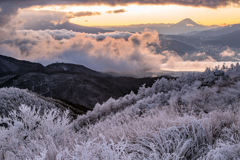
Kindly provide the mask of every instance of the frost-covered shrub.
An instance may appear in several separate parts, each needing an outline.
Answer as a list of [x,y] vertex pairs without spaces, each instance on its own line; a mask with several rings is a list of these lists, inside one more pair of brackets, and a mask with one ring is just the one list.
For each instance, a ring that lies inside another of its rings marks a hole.
[[115,143],[116,142],[110,141],[106,141],[104,137],[100,137],[100,141],[99,141],[95,139],[89,140],[79,144],[75,144],[74,148],[71,152],[69,150],[58,153],[57,158],[57,159],[61,159],[76,160],[76,159],[83,160],[100,160],[104,159],[111,160],[129,160],[133,159],[131,153],[126,153],[127,142],[121,140]]
[[[21,106],[19,112],[13,111],[10,117],[2,117],[0,131],[0,159],[45,159],[50,160],[54,159],[59,160],[102,160],[106,159],[133,160],[137,159],[158,160],[181,160],[195,159],[194,160],[240,159],[240,66],[236,65],[229,68],[224,67],[211,70],[207,69],[204,73],[190,73],[175,79],[161,79],[156,81],[152,87],[141,86],[137,94],[131,93],[118,99],[110,99],[106,102],[102,104],[97,104],[93,110],[84,115],[79,116],[75,121],[69,122],[66,114],[59,116],[58,111],[54,109],[41,114],[32,107],[40,105],[52,105],[37,99],[36,102],[28,99],[35,99],[34,95],[26,93],[26,103],[31,107]],[[11,95],[11,101],[4,100],[0,102],[6,106],[19,107],[22,103],[19,99],[20,94],[16,94],[18,100],[14,100],[15,94],[4,89],[6,97]]]
[[[88,112],[87,114],[78,118],[78,122],[75,124],[77,129],[87,123],[96,123],[99,119],[103,119],[107,116],[120,112],[125,109],[131,107],[133,108],[133,111],[138,111],[140,115],[145,111],[155,107],[161,107],[166,106],[173,107],[180,112],[193,112],[197,114],[201,112],[208,112],[211,110],[219,109],[219,107],[225,108],[232,107],[239,103],[240,93],[239,86],[240,88],[240,66],[236,65],[228,69],[225,67],[221,71],[218,67],[214,70],[207,69],[204,73],[190,73],[182,76],[176,79],[172,79],[168,80],[163,78],[155,82],[152,87],[145,88],[147,87],[141,86],[137,94],[132,93],[116,100],[111,98],[106,102],[101,105],[99,104],[96,105],[93,111]],[[229,85],[221,85],[225,83]]]
[[19,112],[14,111],[10,113],[10,117],[0,118],[0,123],[5,125],[0,128],[0,159],[9,159],[13,160],[26,159],[35,159],[33,158],[45,152],[46,158],[53,159],[50,157],[55,157],[58,151],[74,142],[74,141],[67,137],[74,135],[74,132],[71,132],[68,117],[67,118],[68,113],[64,113],[61,117],[58,116],[59,114],[57,110],[53,110],[46,113],[42,115],[37,111],[27,106],[23,105],[19,108]]
[[7,115],[10,111],[17,110],[20,105],[24,104],[28,106],[35,107],[33,106],[44,109],[56,108],[56,105],[53,103],[36,94],[29,92],[30,91],[14,88],[0,88],[0,115]]

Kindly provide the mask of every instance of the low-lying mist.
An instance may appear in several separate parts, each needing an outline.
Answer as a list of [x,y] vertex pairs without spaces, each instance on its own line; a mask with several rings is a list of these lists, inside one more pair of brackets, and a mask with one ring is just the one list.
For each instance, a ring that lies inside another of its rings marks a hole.
[[[0,45],[0,54],[11,56],[16,58],[29,60],[39,62],[46,65],[51,63],[60,62],[79,64],[81,64],[98,71],[107,72],[112,72],[131,75],[143,75],[146,73],[156,73],[164,71],[204,71],[206,67],[212,68],[218,65],[226,64],[227,65],[233,63],[230,61],[225,61],[219,62],[209,55],[202,53],[191,54],[188,59],[181,57],[177,52],[166,50],[161,52],[161,42],[158,34],[156,31],[146,30],[140,33],[118,32],[103,33],[95,34],[81,33],[65,30],[41,30],[37,31],[29,30],[19,30],[12,32],[3,32],[6,36],[1,36],[2,38]],[[225,57],[236,54],[230,49],[220,53],[220,56]]]

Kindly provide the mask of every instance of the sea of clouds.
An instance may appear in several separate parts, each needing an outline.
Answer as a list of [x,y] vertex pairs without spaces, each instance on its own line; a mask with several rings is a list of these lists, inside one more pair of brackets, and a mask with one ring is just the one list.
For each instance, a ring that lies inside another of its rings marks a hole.
[[[161,47],[161,43],[157,31],[147,30],[138,33],[122,32],[113,32],[93,34],[75,32],[62,29],[64,30],[22,30],[6,31],[2,30],[0,45],[0,54],[22,59],[39,62],[45,65],[57,62],[71,63],[84,65],[92,69],[104,72],[112,72],[128,74],[134,74],[136,75],[141,73],[168,71],[204,71],[207,66],[211,68],[218,65],[227,64],[232,63],[226,61],[218,62],[212,57],[203,53],[194,53],[187,59],[180,56],[176,52],[167,50],[163,51],[160,51]],[[219,54],[222,57],[227,57],[236,54],[231,50],[229,49]],[[191,60],[194,56],[198,60]]]

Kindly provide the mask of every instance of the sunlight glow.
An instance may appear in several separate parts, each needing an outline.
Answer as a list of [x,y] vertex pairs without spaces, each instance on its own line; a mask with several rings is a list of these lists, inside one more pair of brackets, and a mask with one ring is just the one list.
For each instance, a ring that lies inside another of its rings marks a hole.
[[[213,9],[202,7],[195,7],[175,5],[143,5],[131,4],[133,5],[121,6],[93,5],[86,6],[82,5],[59,5],[39,6],[35,6],[27,9],[38,11],[50,11],[67,13],[88,12],[100,12],[102,15],[95,15],[84,17],[74,17],[70,19],[70,22],[81,25],[90,26],[113,26],[137,24],[158,23],[176,23],[181,20],[185,18],[191,18],[198,23],[205,25],[220,25],[240,23],[240,8],[232,6],[227,7],[223,8]],[[114,10],[118,10],[123,8],[126,12],[115,14],[110,14],[106,12]]]

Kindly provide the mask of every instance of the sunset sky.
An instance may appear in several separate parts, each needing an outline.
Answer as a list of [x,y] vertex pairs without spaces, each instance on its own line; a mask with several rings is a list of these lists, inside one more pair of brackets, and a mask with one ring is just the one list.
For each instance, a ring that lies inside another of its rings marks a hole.
[[92,26],[114,26],[136,24],[159,23],[176,23],[180,21],[185,18],[190,18],[194,20],[198,23],[205,25],[222,25],[240,23],[240,7],[232,5],[224,6],[217,8],[211,8],[202,6],[198,7],[179,5],[169,5],[171,4],[163,5],[143,5],[131,4],[123,6],[119,5],[115,6],[103,5],[92,5],[88,6],[78,5],[57,5],[39,6],[35,6],[28,8],[28,10],[39,11],[49,11],[62,12],[67,14],[74,13],[88,13],[90,14],[81,15],[70,18],[70,22],[81,25]]
[[191,18],[197,22],[204,25],[220,25],[240,23],[240,13],[239,0],[167,0],[110,0],[59,0],[8,0],[0,2],[0,23],[4,23],[21,11],[21,12],[28,11],[52,11],[66,14],[70,22],[81,25],[92,26],[107,26],[126,25],[135,24],[158,23],[175,23],[185,18]]

